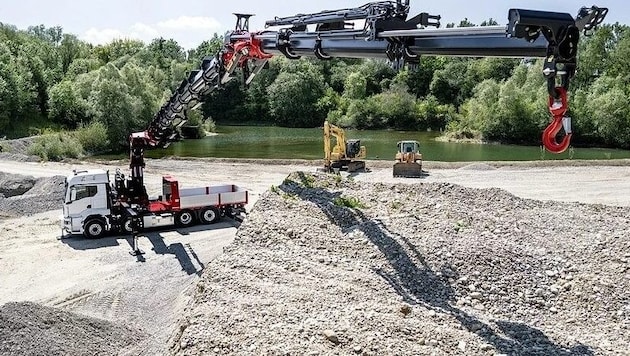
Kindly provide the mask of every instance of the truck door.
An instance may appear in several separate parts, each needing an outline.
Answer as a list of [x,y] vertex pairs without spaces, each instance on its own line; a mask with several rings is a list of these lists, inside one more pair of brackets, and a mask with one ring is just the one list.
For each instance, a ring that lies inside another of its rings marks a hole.
[[87,210],[91,209],[96,208],[93,204],[96,202],[92,199],[98,195],[98,185],[78,185],[70,187],[69,201],[67,202],[68,208],[68,212],[70,216],[76,216],[83,215]]

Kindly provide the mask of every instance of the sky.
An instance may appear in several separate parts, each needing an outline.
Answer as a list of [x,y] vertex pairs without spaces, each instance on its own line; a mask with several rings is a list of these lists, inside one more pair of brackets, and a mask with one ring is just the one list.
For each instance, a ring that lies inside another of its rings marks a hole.
[[[265,21],[273,18],[335,9],[356,7],[371,1],[367,0],[315,0],[311,1],[247,0],[230,1],[194,0],[91,0],[86,1],[68,0],[4,0],[0,14],[0,22],[14,25],[23,30],[32,25],[61,26],[65,33],[75,34],[81,39],[94,44],[104,44],[116,38],[133,38],[148,42],[157,37],[172,38],[185,48],[193,48],[216,33],[221,35],[234,28],[235,22],[234,12],[254,14],[250,22],[250,31],[263,30]],[[630,3],[626,0],[583,0],[589,3],[572,0],[499,0],[475,1],[447,0],[433,1],[411,0],[411,16],[424,12],[442,16],[442,23],[458,22],[466,17],[475,24],[492,17],[501,24],[507,24],[507,16],[509,8],[517,8],[564,12],[576,15],[580,7],[595,2],[597,6],[610,8],[610,12],[605,22],[630,24]]]

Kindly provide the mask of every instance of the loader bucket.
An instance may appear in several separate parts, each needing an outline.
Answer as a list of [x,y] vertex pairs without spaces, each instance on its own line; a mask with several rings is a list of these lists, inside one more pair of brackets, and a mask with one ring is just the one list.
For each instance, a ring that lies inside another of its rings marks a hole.
[[393,169],[393,177],[402,177],[415,178],[422,177],[422,165],[418,163],[410,163],[400,162],[394,164]]

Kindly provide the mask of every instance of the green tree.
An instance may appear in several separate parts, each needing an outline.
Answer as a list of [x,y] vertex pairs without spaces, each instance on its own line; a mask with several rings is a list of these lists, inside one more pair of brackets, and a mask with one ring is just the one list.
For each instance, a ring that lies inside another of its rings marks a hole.
[[150,56],[155,64],[160,68],[164,70],[170,69],[173,63],[180,63],[185,61],[185,54],[182,47],[173,39],[165,39],[161,37],[156,39],[155,39],[148,45],[146,49],[150,54]]
[[276,123],[281,126],[296,127],[314,127],[322,124],[326,113],[322,113],[317,105],[319,100],[323,95],[326,88],[322,76],[307,71],[294,73],[288,72],[280,73],[274,82],[268,87],[269,104],[270,112]]
[[364,99],[367,95],[367,79],[362,72],[353,72],[347,76],[344,85],[344,90],[343,97],[350,99]]
[[60,44],[57,50],[60,58],[61,64],[61,69],[63,74],[67,73],[72,63],[77,59],[81,58],[85,58],[88,56],[89,50],[86,45],[75,36],[70,34],[64,34]]
[[121,58],[134,56],[144,49],[144,43],[138,40],[124,39],[117,39],[107,44],[96,46],[93,50],[93,54],[101,63],[103,65]]
[[66,80],[57,84],[50,89],[50,97],[49,101],[50,113],[50,117],[54,120],[75,129],[81,121],[86,120],[87,104],[76,91],[73,83]]
[[91,94],[89,100],[91,111],[96,120],[104,124],[107,129],[107,134],[109,142],[116,148],[126,144],[131,133],[139,129],[133,125],[134,109],[134,102],[133,97],[129,94],[127,86],[120,80],[106,78],[95,84],[94,90]]
[[205,40],[198,46],[194,50],[189,50],[188,54],[188,58],[194,61],[198,62],[202,60],[206,57],[211,57],[215,56],[224,45],[223,40],[216,32],[210,40]]

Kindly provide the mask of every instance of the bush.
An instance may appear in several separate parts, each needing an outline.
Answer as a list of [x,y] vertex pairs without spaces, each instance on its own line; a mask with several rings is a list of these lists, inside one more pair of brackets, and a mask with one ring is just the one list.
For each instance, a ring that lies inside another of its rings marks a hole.
[[108,150],[110,142],[109,143],[107,129],[103,123],[98,121],[94,121],[88,125],[81,125],[78,130],[74,132],[74,136],[82,146],[85,151],[92,154],[104,152]]
[[335,198],[333,202],[335,206],[341,207],[345,207],[355,209],[363,209],[367,207],[357,198],[353,197],[342,197],[344,196]]
[[59,133],[55,134],[46,134],[36,139],[32,145],[28,149],[28,153],[34,155],[39,156],[42,160],[49,161],[60,161],[65,158],[77,158],[82,155],[83,149],[80,142],[69,134],[67,133]]
[[207,136],[207,134],[216,131],[216,125],[214,121],[210,118],[204,118],[203,113],[199,110],[192,110],[187,113],[187,124],[188,126],[196,128],[196,138],[201,138]]

